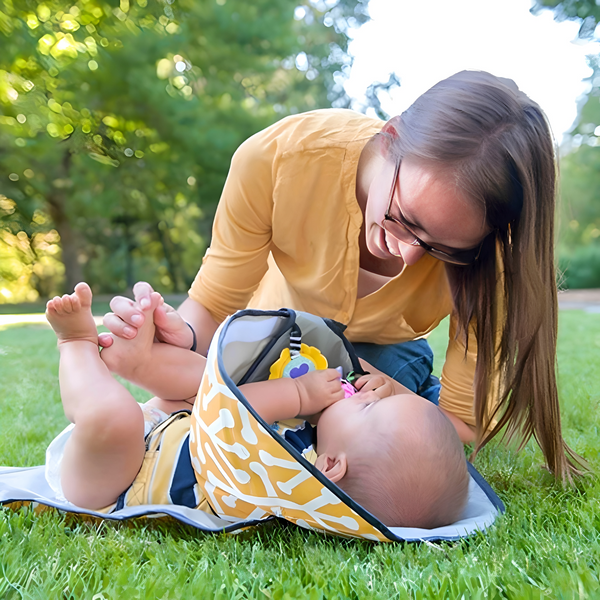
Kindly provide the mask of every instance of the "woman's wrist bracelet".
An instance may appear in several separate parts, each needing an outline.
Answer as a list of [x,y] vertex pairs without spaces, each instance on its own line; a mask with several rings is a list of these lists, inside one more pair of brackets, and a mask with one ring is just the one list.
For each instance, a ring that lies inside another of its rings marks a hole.
[[187,325],[190,329],[192,333],[193,337],[193,342],[190,351],[195,352],[197,348],[197,338],[196,333],[193,327],[187,322],[186,323]]

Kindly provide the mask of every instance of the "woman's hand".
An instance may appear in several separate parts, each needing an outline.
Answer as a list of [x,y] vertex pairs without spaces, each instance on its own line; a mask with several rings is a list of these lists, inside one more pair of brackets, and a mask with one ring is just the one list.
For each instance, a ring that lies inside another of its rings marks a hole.
[[[146,282],[137,282],[133,289],[135,301],[118,295],[111,300],[110,305],[112,312],[105,315],[103,322],[104,326],[110,330],[111,334],[103,333],[99,335],[99,344],[103,347],[110,347],[113,342],[113,335],[126,339],[132,339],[136,337],[139,328],[143,324],[146,317],[143,310],[151,306],[150,297],[153,291],[152,287]],[[155,334],[158,341],[188,349],[192,347],[193,341],[193,335],[191,330],[178,312],[167,304],[163,304],[154,311]]]

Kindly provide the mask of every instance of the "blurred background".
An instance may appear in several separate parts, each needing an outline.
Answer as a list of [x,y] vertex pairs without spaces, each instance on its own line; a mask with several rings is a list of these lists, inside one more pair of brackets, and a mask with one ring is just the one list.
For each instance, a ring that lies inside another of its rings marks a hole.
[[505,0],[432,0],[424,5],[413,0],[297,0],[92,0],[64,1],[0,0],[0,304],[35,302],[72,289],[79,280],[89,281],[95,293],[124,293],[138,280],[145,280],[164,293],[186,293],[210,241],[210,226],[233,152],[244,139],[286,115],[324,107],[348,107],[385,118],[398,113],[437,80],[465,68],[480,68],[511,78],[548,112],[560,149],[561,197],[557,251],[563,288],[600,288],[600,51],[595,32],[600,12],[595,0]]

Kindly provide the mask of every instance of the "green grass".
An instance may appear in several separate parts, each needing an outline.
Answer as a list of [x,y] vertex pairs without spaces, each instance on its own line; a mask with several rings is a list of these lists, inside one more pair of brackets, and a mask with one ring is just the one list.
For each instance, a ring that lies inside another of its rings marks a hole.
[[[204,534],[183,526],[154,521],[115,525],[86,523],[53,512],[36,515],[31,511],[0,509],[0,598],[16,598],[269,598],[278,599],[315,598],[600,598],[600,484],[596,478],[581,482],[576,489],[561,489],[542,468],[542,456],[533,443],[517,454],[494,442],[479,455],[476,465],[507,505],[507,512],[489,532],[458,543],[430,544],[376,544],[319,535],[282,523],[273,523],[233,536]],[[42,327],[10,327],[0,332],[0,464],[20,466],[43,464],[45,447],[66,422],[61,410],[57,378],[58,357],[52,332]],[[600,315],[565,310],[560,317],[559,365],[564,435],[571,446],[586,457],[597,470],[600,465],[598,427],[600,423]],[[438,354],[443,350],[445,331],[435,332],[431,341]]]

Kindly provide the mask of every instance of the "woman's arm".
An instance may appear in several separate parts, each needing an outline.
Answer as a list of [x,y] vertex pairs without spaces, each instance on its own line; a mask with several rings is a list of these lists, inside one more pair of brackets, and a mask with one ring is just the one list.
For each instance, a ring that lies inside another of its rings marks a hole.
[[[219,324],[202,304],[188,297],[180,306],[177,311],[195,332],[197,343],[196,352],[207,357],[209,347],[212,339],[219,325]],[[191,342],[189,347],[191,348]]]
[[469,444],[475,442],[476,437],[474,428],[468,425],[457,416],[441,407],[439,407],[442,412],[446,415],[455,428],[458,434],[460,439],[463,444]]
[[[440,395],[439,406],[453,423],[463,443],[470,443],[476,441],[476,420],[474,410],[474,383],[477,358],[477,341],[473,328],[469,327],[468,351],[465,347],[464,338],[456,335],[457,325],[456,318],[453,314],[450,319],[449,332],[449,343],[442,371],[442,389]],[[497,376],[491,383],[489,396],[486,400],[486,411],[489,416],[497,404]]]

